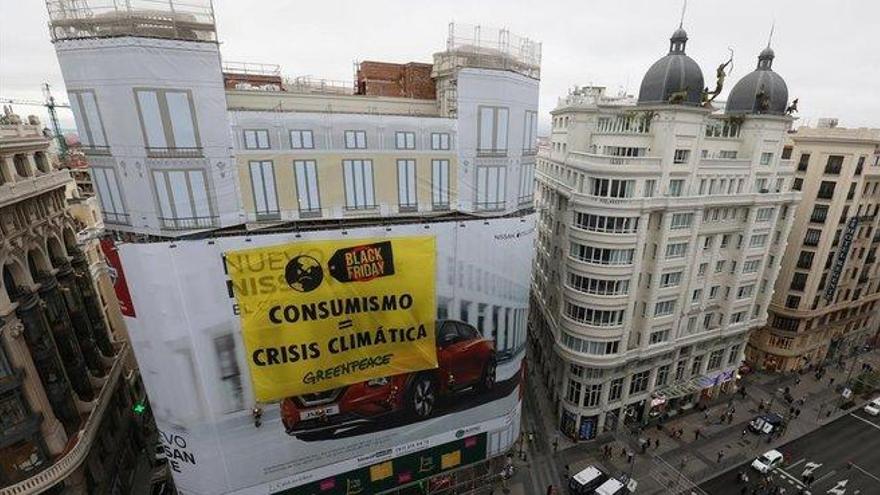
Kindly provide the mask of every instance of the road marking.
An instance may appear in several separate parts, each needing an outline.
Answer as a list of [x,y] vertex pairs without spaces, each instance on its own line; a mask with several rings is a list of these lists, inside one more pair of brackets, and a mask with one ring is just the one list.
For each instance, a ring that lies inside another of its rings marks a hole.
[[831,470],[831,471],[825,474],[816,480],[815,480],[814,484],[817,483],[818,483],[827,478],[831,476],[836,473],[836,470]]
[[792,468],[801,463],[805,461],[805,458],[803,458],[787,466],[787,468]]
[[794,482],[795,485],[802,488],[806,485],[803,483],[795,477],[787,472],[783,469],[780,468],[775,471],[789,480]]
[[846,486],[848,482],[848,478],[844,480],[838,481],[836,485],[828,490],[826,493],[836,495],[844,495],[846,491]]
[[880,425],[856,415],[852,413],[849,415],[870,425],[875,428],[879,430],[880,430]]
[[802,477],[806,477],[810,475],[817,469],[823,465],[823,464],[819,463],[809,462],[805,465],[805,469],[803,470]]
[[878,477],[870,473],[857,465],[853,463],[852,466],[863,473],[864,474],[870,477],[876,481],[880,482],[880,477]]

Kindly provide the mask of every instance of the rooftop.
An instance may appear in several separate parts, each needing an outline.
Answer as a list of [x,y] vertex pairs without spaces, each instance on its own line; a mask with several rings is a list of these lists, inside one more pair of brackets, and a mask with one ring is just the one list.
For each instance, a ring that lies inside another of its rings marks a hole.
[[859,128],[829,127],[812,127],[802,126],[790,135],[792,139],[797,140],[810,140],[809,139],[858,141],[873,142],[880,147],[880,128],[867,128],[863,127]]

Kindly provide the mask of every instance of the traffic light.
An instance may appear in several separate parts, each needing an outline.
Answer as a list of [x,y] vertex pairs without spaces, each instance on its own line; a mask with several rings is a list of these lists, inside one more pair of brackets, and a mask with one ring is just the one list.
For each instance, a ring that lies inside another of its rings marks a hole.
[[142,415],[144,414],[146,410],[146,406],[144,402],[142,401],[137,401],[132,407],[132,411],[137,415]]

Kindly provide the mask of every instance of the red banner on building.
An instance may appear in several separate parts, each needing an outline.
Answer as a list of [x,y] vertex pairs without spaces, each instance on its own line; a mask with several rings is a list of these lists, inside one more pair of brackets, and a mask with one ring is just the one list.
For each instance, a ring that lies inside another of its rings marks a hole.
[[122,314],[129,317],[136,317],[131,297],[117,249],[113,240],[108,238],[100,240],[100,245],[109,265],[111,278]]

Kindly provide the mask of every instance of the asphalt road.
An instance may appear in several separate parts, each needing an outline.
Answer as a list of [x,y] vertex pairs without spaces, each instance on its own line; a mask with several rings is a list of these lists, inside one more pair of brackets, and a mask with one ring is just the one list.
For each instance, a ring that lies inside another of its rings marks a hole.
[[[784,465],[770,473],[770,484],[785,488],[785,495],[793,495],[804,489],[812,495],[825,494],[833,495],[880,494],[880,418],[870,416],[859,409],[777,449],[786,457]],[[752,459],[730,471],[699,486],[709,495],[734,495],[755,493],[751,489],[756,486],[761,475],[750,467]],[[740,471],[747,472],[749,488],[743,491],[743,484],[736,479]],[[808,487],[803,481],[804,475],[810,471],[816,480]]]

